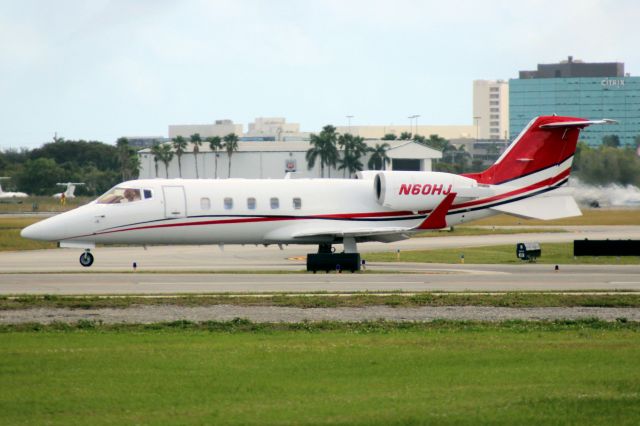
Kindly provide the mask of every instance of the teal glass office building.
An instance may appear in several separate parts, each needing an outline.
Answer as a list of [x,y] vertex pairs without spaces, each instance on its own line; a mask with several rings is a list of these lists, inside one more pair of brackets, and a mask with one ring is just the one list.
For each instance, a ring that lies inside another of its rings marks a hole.
[[604,118],[617,120],[620,124],[591,126],[582,133],[580,139],[592,146],[600,145],[604,136],[617,134],[622,145],[636,146],[636,137],[640,136],[640,77],[621,77],[539,78],[509,79],[509,118],[510,138],[515,138],[531,119],[540,115],[564,115],[590,119],[599,119]]

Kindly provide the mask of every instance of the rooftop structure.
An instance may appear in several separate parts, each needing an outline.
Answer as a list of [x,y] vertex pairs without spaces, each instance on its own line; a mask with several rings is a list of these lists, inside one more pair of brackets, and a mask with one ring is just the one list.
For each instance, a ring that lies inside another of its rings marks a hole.
[[552,64],[538,64],[536,71],[519,71],[519,79],[556,78],[602,77],[624,77],[624,63],[615,62],[605,63],[589,63],[578,60],[574,60],[572,56],[568,56],[568,60]]

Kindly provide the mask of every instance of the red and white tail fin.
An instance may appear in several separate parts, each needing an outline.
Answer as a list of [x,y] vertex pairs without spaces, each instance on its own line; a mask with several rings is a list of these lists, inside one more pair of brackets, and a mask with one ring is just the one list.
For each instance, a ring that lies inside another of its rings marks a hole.
[[559,194],[556,188],[566,183],[568,179],[580,131],[591,124],[610,124],[616,121],[606,119],[593,121],[574,117],[542,116],[532,120],[516,139],[491,167],[480,173],[466,174],[465,176],[474,179],[481,185],[491,185],[502,194],[494,198],[503,200],[490,206],[492,210],[520,217],[542,219],[546,220],[581,215],[580,211],[572,196]]
[[[605,124],[612,123],[612,120],[599,120],[595,121],[572,117],[554,116],[540,116],[531,121],[515,140],[493,165],[483,172],[464,175],[476,180],[479,184],[500,185],[556,167],[561,169],[564,178],[568,178],[580,131],[591,124]],[[546,175],[559,175],[556,170]]]

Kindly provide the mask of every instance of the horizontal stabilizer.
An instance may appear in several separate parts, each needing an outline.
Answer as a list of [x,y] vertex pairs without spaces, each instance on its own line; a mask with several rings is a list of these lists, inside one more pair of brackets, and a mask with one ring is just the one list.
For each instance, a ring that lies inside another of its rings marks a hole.
[[603,119],[599,120],[588,120],[570,121],[566,121],[554,122],[541,125],[539,127],[543,129],[558,128],[581,127],[585,127],[590,125],[607,124],[617,124],[619,121],[608,119]]
[[492,207],[492,210],[523,218],[531,219],[550,220],[583,215],[572,196],[552,196],[550,197],[529,198],[498,206]]

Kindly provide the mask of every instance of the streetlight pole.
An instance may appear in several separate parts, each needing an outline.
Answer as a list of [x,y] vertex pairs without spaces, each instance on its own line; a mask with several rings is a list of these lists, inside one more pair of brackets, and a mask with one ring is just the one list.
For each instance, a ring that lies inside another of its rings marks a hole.
[[351,119],[355,116],[351,115],[347,115],[346,117],[348,120],[348,131],[351,135]]
[[476,128],[476,143],[478,142],[479,136],[479,120],[483,117],[479,116],[474,116],[473,119],[474,117]]
[[[408,116],[408,117],[410,121],[410,133],[413,133],[413,119],[417,119],[418,116],[419,118],[419,115],[410,115],[412,116]],[[416,127],[417,125],[417,120],[416,121]]]

